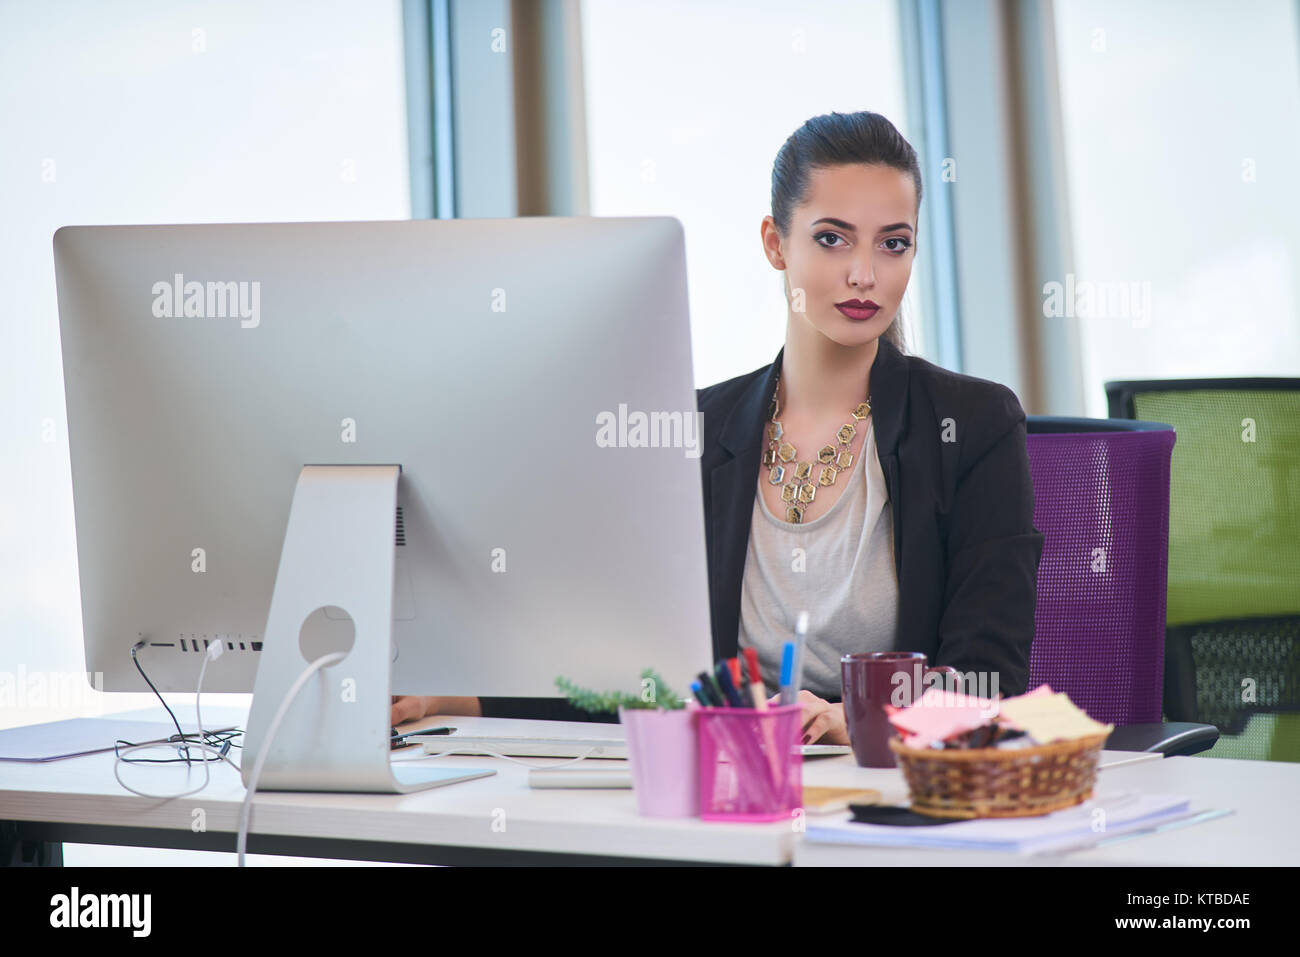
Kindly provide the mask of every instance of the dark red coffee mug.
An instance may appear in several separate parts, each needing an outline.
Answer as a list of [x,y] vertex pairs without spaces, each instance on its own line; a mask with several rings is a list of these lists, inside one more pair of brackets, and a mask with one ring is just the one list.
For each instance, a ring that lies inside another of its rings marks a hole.
[[918,652],[878,652],[843,655],[841,659],[843,709],[851,744],[858,764],[863,767],[887,768],[896,766],[894,755],[887,744],[893,730],[882,707],[886,704],[902,707],[912,704],[932,684],[943,686],[944,682],[926,676],[933,674],[951,675],[955,684],[960,673],[950,666],[926,667],[926,655]]

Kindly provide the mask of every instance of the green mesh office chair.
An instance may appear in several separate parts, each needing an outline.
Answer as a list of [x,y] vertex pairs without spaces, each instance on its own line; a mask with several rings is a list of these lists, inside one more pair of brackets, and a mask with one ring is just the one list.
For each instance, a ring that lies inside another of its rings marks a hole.
[[1219,379],[1106,382],[1110,416],[1167,422],[1175,427],[1177,440],[1172,457],[1166,629],[1164,709],[1168,720],[1209,722],[1220,728],[1220,740],[1201,756],[1300,761],[1300,378]]

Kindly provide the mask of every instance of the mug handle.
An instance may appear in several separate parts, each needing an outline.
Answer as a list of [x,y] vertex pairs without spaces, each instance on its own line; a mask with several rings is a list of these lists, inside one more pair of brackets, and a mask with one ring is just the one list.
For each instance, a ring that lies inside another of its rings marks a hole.
[[[926,668],[924,673],[926,677],[933,672],[951,675],[954,679],[952,684],[958,692],[962,691],[961,683],[962,673],[951,666],[932,666]],[[942,686],[947,687],[947,682]]]

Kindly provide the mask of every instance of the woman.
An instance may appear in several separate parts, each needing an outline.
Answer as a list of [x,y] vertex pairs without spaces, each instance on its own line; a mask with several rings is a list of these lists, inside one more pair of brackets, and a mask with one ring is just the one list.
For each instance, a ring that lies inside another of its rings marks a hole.
[[[754,646],[769,693],[775,690],[780,652],[801,609],[811,616],[801,697],[806,742],[849,744],[840,695],[839,658],[843,653],[896,650],[925,652],[931,664],[951,665],[977,681],[980,692],[1012,696],[1025,690],[1034,622],[1036,571],[1043,539],[1032,523],[1033,501],[1022,407],[1006,386],[950,372],[906,354],[897,317],[915,257],[922,182],[915,152],[889,121],[876,113],[814,116],[789,138],[778,153],[772,177],[772,212],[760,225],[764,252],[773,267],[784,272],[788,311],[785,343],[772,364],[697,392],[704,423],[702,469],[715,660]],[[433,713],[593,719],[558,699],[401,698],[394,703],[393,723]]]

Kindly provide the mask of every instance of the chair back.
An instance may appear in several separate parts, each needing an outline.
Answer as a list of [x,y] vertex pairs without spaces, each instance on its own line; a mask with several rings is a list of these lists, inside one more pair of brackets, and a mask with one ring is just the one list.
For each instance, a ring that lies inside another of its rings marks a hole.
[[1161,721],[1171,451],[1175,443],[1175,432],[1164,423],[1028,416],[1027,444],[1034,491],[1034,525],[1045,537],[1038,569],[1034,640],[1031,650],[1028,689],[1044,683],[1064,693],[1095,720],[1121,725]]
[[[1252,716],[1274,710],[1280,717],[1268,723],[1300,734],[1296,712],[1300,710],[1300,378],[1236,378],[1107,382],[1111,416],[1161,420],[1176,428],[1179,440],[1172,456],[1166,645],[1166,712],[1170,719],[1214,723],[1227,736],[1238,735]],[[1265,744],[1234,756],[1269,757],[1276,746],[1293,753],[1297,742]]]

